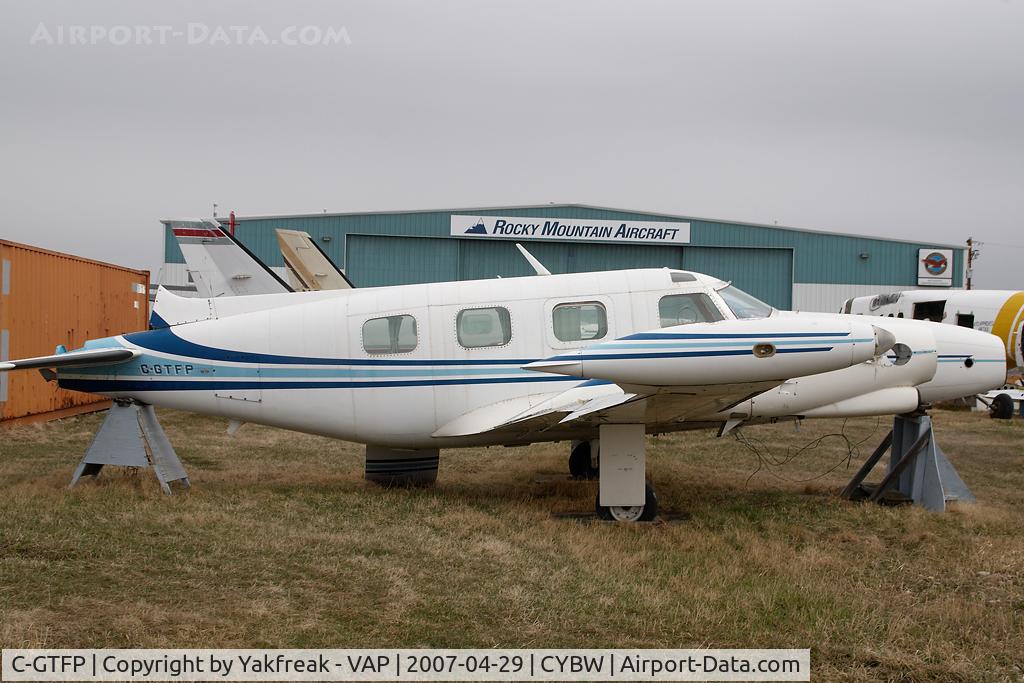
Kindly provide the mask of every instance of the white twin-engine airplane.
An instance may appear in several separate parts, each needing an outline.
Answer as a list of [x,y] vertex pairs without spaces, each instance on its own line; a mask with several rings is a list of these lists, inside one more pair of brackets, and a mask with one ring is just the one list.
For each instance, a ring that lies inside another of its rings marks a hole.
[[997,290],[911,290],[852,298],[846,301],[842,312],[846,313],[928,320],[967,327],[992,333],[1004,342],[1007,370],[1024,369],[1024,291]]
[[604,518],[632,521],[654,518],[658,500],[645,478],[644,435],[715,426],[723,433],[738,425],[786,419],[901,414],[927,403],[981,392],[1003,384],[1004,349],[998,338],[978,331],[922,321],[837,314],[800,314],[778,311],[729,284],[701,274],[665,269],[616,271],[191,300],[159,291],[153,320],[166,327],[91,341],[79,350],[0,364],[0,371],[40,367],[62,387],[111,397],[307,432],[366,444],[366,477],[381,482],[434,482],[440,448],[573,441],[570,469],[585,474],[596,460],[600,478],[597,511]]

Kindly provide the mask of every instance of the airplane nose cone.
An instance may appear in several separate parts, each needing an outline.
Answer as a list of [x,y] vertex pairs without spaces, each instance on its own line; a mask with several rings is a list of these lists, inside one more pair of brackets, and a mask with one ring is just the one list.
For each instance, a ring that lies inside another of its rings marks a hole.
[[892,348],[896,342],[896,338],[892,333],[885,329],[880,328],[876,326],[872,326],[874,331],[875,345],[875,355],[880,356]]

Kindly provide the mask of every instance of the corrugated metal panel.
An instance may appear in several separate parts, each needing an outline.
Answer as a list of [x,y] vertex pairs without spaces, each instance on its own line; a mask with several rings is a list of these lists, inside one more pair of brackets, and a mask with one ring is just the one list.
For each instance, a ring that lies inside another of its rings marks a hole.
[[[764,227],[694,220],[691,224],[691,240],[694,245],[784,247],[794,249],[794,281],[804,283],[865,284],[887,281],[906,286],[916,286],[918,249],[933,247],[928,243],[902,242]],[[954,287],[962,287],[963,250],[954,250]],[[869,258],[861,259],[860,254],[866,254]]]
[[[526,276],[535,274],[531,266],[516,248],[514,243],[510,241],[494,244],[487,243],[483,240],[455,240],[459,245],[459,267],[458,278],[463,280],[486,279],[497,277],[504,278]],[[543,245],[536,243],[526,245],[533,255],[537,258],[552,272],[565,260],[564,245]]]
[[[8,357],[20,358],[52,354],[56,345],[62,344],[71,349],[79,347],[87,340],[146,329],[148,273],[0,240],[0,260],[10,261],[8,293],[0,295],[0,329],[8,331]],[[56,411],[68,412],[93,406],[102,407],[106,401],[97,396],[58,389],[55,384],[45,382],[37,372],[17,372],[8,375],[6,402],[0,404],[0,421],[35,416],[43,417]]]
[[638,268],[655,267],[682,268],[682,251],[680,247],[664,246],[600,244],[574,244],[570,246],[569,260],[566,272],[580,272],[614,270],[624,268]]
[[348,240],[349,258],[352,266],[346,273],[357,287],[369,287],[385,285],[410,284],[450,280],[458,270],[458,240],[396,237],[373,235],[351,235]]
[[[9,349],[9,331],[6,329],[0,329],[0,361],[10,360]],[[8,393],[9,373],[0,373],[0,403],[8,401]]]
[[792,251],[788,249],[697,247],[688,247],[683,249],[683,262],[686,269],[704,273],[732,283],[777,308],[789,310],[792,300]]
[[844,284],[798,283],[793,286],[793,310],[835,313],[841,312],[843,305],[848,298],[871,295],[908,289],[904,286],[889,284],[870,284],[866,285]]

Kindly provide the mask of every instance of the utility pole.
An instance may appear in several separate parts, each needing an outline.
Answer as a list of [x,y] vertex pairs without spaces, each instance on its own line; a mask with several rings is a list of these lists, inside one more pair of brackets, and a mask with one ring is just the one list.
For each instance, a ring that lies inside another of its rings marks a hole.
[[969,237],[966,242],[967,246],[967,259],[966,280],[965,285],[967,290],[971,290],[972,286],[973,267],[973,263],[976,258],[978,258],[979,250],[975,248],[975,243],[972,237]]

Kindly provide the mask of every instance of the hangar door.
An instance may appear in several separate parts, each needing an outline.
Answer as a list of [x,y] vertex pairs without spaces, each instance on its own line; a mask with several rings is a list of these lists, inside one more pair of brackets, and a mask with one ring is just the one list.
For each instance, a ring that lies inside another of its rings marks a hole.
[[349,234],[346,239],[345,273],[357,287],[369,287],[443,281],[456,279],[459,265],[458,240],[439,238]]
[[[345,273],[357,287],[365,287],[459,280],[470,280],[533,275],[533,270],[511,240],[495,240],[348,234],[346,242]],[[559,242],[523,241],[523,245],[553,273],[563,273],[656,267],[680,268],[683,263],[680,247],[634,245],[582,244]]]
[[[681,250],[677,247],[637,245],[585,244],[562,242],[529,241],[523,240],[522,245],[554,274],[657,267],[679,268],[681,263]],[[460,279],[464,280],[533,275],[534,271],[516,248],[513,240],[460,239]]]
[[779,309],[790,310],[792,303],[792,249],[782,248],[688,247],[683,248],[683,265],[685,269],[710,275],[733,284]]

